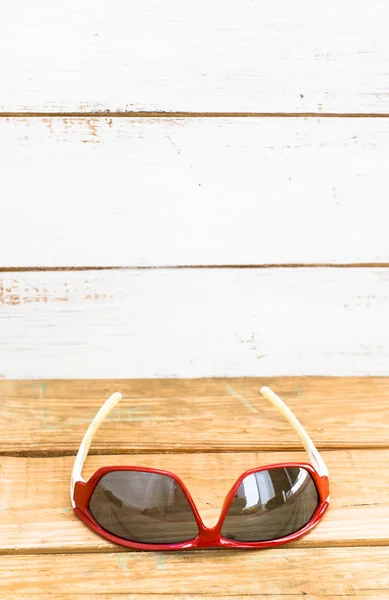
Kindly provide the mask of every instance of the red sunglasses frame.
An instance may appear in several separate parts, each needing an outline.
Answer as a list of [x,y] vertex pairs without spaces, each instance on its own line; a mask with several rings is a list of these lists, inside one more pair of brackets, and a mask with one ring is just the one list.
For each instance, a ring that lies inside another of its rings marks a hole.
[[[239,548],[243,549],[256,548],[270,548],[296,540],[307,533],[320,521],[329,505],[329,481],[327,476],[321,476],[309,463],[295,462],[287,462],[268,465],[248,470],[240,476],[226,496],[218,522],[214,527],[209,528],[204,525],[189,491],[181,479],[173,473],[166,471],[152,468],[133,466],[102,467],[86,482],[77,481],[74,490],[75,513],[89,528],[108,540],[119,545],[138,550],[170,550],[174,551],[181,550],[212,548]],[[113,471],[139,471],[169,476],[179,484],[190,504],[199,529],[198,537],[185,542],[162,544],[141,543],[127,540],[111,534],[99,525],[92,515],[89,509],[89,503],[95,487],[103,476]],[[317,489],[319,501],[316,509],[311,519],[304,527],[289,535],[273,540],[257,542],[242,542],[225,538],[221,534],[221,529],[231,503],[243,479],[248,475],[269,469],[299,467],[309,472]]]
[[[330,501],[328,471],[326,464],[308,434],[295,416],[286,405],[273,391],[266,387],[262,387],[260,392],[286,419],[291,425],[300,439],[312,464],[300,462],[287,462],[263,466],[246,471],[240,476],[226,496],[217,525],[211,528],[205,526],[187,488],[178,476],[170,472],[153,468],[133,466],[102,467],[86,483],[82,476],[82,471],[93,437],[107,415],[122,397],[120,393],[114,393],[102,406],[91,423],[83,438],[74,463],[70,484],[70,496],[73,509],[79,518],[91,529],[106,539],[119,545],[140,550],[181,550],[205,548],[270,548],[296,540],[308,532],[320,521],[329,505]],[[113,471],[140,471],[169,476],[178,483],[190,504],[200,532],[197,537],[189,541],[166,544],[153,544],[130,541],[112,534],[102,528],[94,518],[89,508],[90,499],[97,484],[102,477]],[[222,526],[231,503],[243,479],[248,475],[270,469],[296,467],[307,469],[313,480],[318,494],[318,504],[312,518],[304,527],[289,535],[274,540],[253,542],[245,542],[224,538],[221,534]]]

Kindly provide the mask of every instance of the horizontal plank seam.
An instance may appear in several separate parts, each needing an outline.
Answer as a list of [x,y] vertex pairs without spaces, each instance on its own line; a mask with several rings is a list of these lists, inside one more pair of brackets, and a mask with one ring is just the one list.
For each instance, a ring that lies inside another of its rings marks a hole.
[[225,111],[207,112],[183,111],[107,111],[70,111],[62,112],[58,111],[36,112],[12,112],[10,111],[0,112],[0,118],[31,118],[78,117],[82,118],[99,117],[138,118],[245,118],[249,117],[268,118],[376,118],[389,118],[389,113],[385,112],[381,113],[368,113],[352,112],[340,113],[318,112],[258,112],[252,111],[248,112],[242,111],[233,112]]
[[[194,597],[209,598],[214,598],[214,600],[226,600],[226,598],[248,599],[257,598],[288,598],[301,598],[301,593],[286,593],[278,592],[274,594],[270,593],[258,595],[259,594],[237,594],[234,592],[230,595],[223,594],[223,597],[219,593],[205,592],[196,592],[191,595],[174,592],[143,592],[137,592],[128,596],[128,592],[113,592],[108,594],[102,591],[97,594],[82,593],[82,598],[92,598],[96,600],[101,596],[105,598],[113,598],[122,597],[128,600],[129,597],[133,600],[140,597],[151,598],[157,597],[160,598],[174,598],[174,600],[178,598],[190,598]],[[314,595],[315,598],[331,599],[338,598],[361,598],[360,593],[352,593],[342,594],[326,594]],[[61,598],[68,597],[72,600],[75,599],[74,592],[61,592],[61,595],[55,594],[55,596],[49,595],[44,596],[49,600],[52,598]],[[28,598],[37,598],[42,599],[42,592],[32,592],[28,591]],[[9,600],[9,593],[4,597],[0,591],[0,598],[5,598],[5,600]],[[372,591],[378,592],[383,591],[378,588]],[[376,596],[374,598],[381,598],[384,596]],[[16,598],[20,598],[20,596],[13,596]]]
[[[50,554],[61,555],[70,555],[75,554],[80,555],[122,553],[124,548],[118,546],[118,548],[106,548],[100,547],[92,549],[78,548],[69,548],[67,552],[64,548],[59,549],[51,548],[16,548],[8,550],[4,549],[0,550],[0,556],[14,556]],[[349,540],[338,540],[334,544],[327,540],[310,544],[307,544],[302,547],[285,545],[281,548],[290,551],[310,551],[314,548],[351,548],[356,547],[360,548],[365,547],[389,547],[389,540],[381,540],[355,540],[351,544]],[[141,557],[144,552],[139,551]],[[211,551],[214,552],[213,548]]]
[[[97,594],[82,593],[82,598],[92,598],[96,600],[101,596],[105,598],[115,598],[122,597],[126,600],[130,597],[133,600],[137,598],[172,598],[175,600],[178,598],[191,598],[195,596],[197,598],[212,598],[215,600],[226,600],[226,598],[241,599],[249,598],[249,600],[253,598],[258,598],[258,594],[237,594],[234,592],[230,595],[223,594],[223,597],[219,593],[197,592],[189,595],[175,592],[143,592],[137,592],[128,597],[128,592],[115,592],[107,594],[103,591]],[[288,598],[302,598],[301,594],[290,593],[290,594],[278,592],[274,594],[270,593],[266,594],[261,594],[260,598]],[[316,598],[330,599],[339,598],[357,598],[361,597],[359,593],[347,593],[347,597],[343,594],[337,594],[314,596]],[[69,597],[71,600],[75,599],[74,592],[61,592],[60,597],[58,594],[45,596],[48,600],[52,599]],[[28,591],[28,598],[37,598],[42,599],[42,592],[32,592]],[[0,597],[9,600],[9,593],[4,597],[0,591]],[[378,587],[375,591],[376,593],[382,591]],[[381,598],[384,596],[376,596],[374,598]],[[20,598],[20,596],[13,596],[16,598]]]
[[[261,594],[237,594],[234,591],[231,595],[226,592],[222,595],[219,593],[196,592],[192,594],[181,595],[183,593],[170,592],[154,592],[151,593],[138,591],[130,596],[131,600],[143,597],[147,599],[156,597],[161,598],[171,598],[175,600],[183,598],[187,599],[195,597],[207,598],[217,600],[226,600],[226,598],[237,599],[249,599],[258,598],[270,600],[274,598],[278,599],[283,598],[289,600],[292,598],[305,598],[299,593],[283,593],[281,592]],[[320,592],[319,595],[310,596],[318,599],[329,600],[357,598],[362,598],[359,592],[348,592],[347,595],[334,593],[329,594]],[[118,592],[107,594],[103,592],[96,594],[82,593],[82,599],[93,598],[93,600],[98,600],[100,594],[105,598],[115,598],[122,597],[126,600],[129,598],[128,592]],[[59,597],[58,594],[44,596],[49,600],[53,598],[69,598],[74,599],[74,592],[61,592]],[[28,598],[37,598],[42,599],[41,592],[32,592],[28,591]],[[377,600],[387,597],[378,595],[368,597]],[[3,596],[0,591],[0,599],[9,600],[9,595]],[[379,588],[371,590],[376,594],[383,590]],[[13,595],[14,598],[20,599],[20,595]]]
[[[257,447],[259,446],[240,448],[231,447],[225,448],[202,448],[198,449],[194,448],[176,448],[168,449],[164,448],[160,449],[156,448],[134,449],[114,448],[95,450],[91,450],[87,456],[106,456],[123,455],[134,456],[138,455],[189,454],[240,454],[257,452],[260,453],[270,453],[303,452],[303,448],[296,445],[294,446],[286,446],[274,448],[270,446]],[[8,457],[43,458],[57,458],[71,456],[75,456],[78,448],[60,451],[56,450],[45,450],[41,449],[33,450],[0,450],[0,456]],[[331,446],[331,447],[315,444],[320,451],[331,452],[336,452],[348,450],[358,451],[373,450],[380,451],[389,449],[389,444],[376,445],[368,444],[363,444],[358,446],[345,444],[341,446]]]
[[[164,377],[154,378],[115,378],[115,380],[124,383],[143,383],[147,381],[151,383],[160,382],[173,382],[175,385],[183,382],[196,383],[200,380],[219,383],[254,381],[256,385],[270,377],[266,376],[244,376],[211,376],[189,377],[172,377],[168,378]],[[378,380],[385,380],[389,383],[389,375],[346,375],[284,375],[280,376],[272,376],[271,379],[278,382],[289,381],[295,381],[303,379],[311,382],[320,381],[321,385],[327,382],[351,382],[357,380],[369,380],[373,381]],[[46,382],[59,383],[67,385],[82,382],[90,383],[91,381],[103,384],[110,382],[112,378],[108,379],[68,378],[70,379],[47,378],[42,379],[20,378],[9,378],[0,381],[0,389],[14,383],[19,383],[24,386],[35,385],[39,382]],[[139,396],[126,394],[123,400],[139,400]],[[85,399],[77,395],[76,400]],[[155,400],[150,395],[147,399]],[[8,397],[19,398],[19,395]]]
[[[332,600],[336,599],[365,598],[365,595],[361,596],[360,592],[348,591],[346,594],[342,593],[330,593],[322,592],[307,596],[305,592],[302,597],[301,593],[296,593],[292,591],[290,593],[278,591],[274,593],[268,592],[264,594],[242,593],[233,593],[224,592],[222,596],[220,593],[197,591],[189,595],[184,593],[170,592],[156,592],[138,591],[129,596],[127,592],[116,591],[108,594],[102,590],[101,592],[92,594],[82,592],[82,598],[89,598],[98,599],[101,595],[105,598],[113,598],[122,597],[126,599],[130,598],[134,600],[141,597],[150,598],[174,598],[174,600],[183,598],[187,599],[195,597],[207,598],[217,600],[225,600],[226,598],[239,599],[246,599],[261,598],[270,600],[272,598],[285,598],[289,600],[291,598],[312,598]],[[68,597],[74,599],[74,592],[65,592],[61,591],[59,595],[55,592],[53,596],[47,591],[44,598],[50,599],[63,598]],[[386,600],[387,596],[380,595],[386,588],[363,588],[363,592],[369,591],[379,595],[367,596],[376,600],[384,598]],[[43,598],[41,593],[28,590],[28,598]],[[15,593],[13,597],[18,599],[22,598],[25,600],[26,596],[21,596]],[[0,591],[0,597],[9,600],[9,592],[5,597]]]
[[[174,600],[178,598],[193,598],[191,597],[212,598],[215,600],[226,600],[226,598],[243,599],[248,598],[252,600],[252,598],[258,598],[258,594],[236,594],[234,591],[233,594],[227,596],[225,592],[222,597],[219,593],[197,592],[189,596],[174,592],[152,592],[152,595],[148,592],[137,592],[130,596],[131,600],[142,597],[149,598],[153,597],[164,598],[174,598]],[[270,593],[266,594],[261,594],[260,598],[282,598],[284,597],[288,599],[292,598],[301,598],[301,593],[283,593],[278,592],[274,594]],[[332,599],[337,598],[357,598],[361,597],[359,593],[347,593],[347,597],[343,594],[337,594],[314,596],[315,598]],[[122,597],[128,600],[128,592],[115,592],[108,594],[102,591],[101,594],[105,598],[115,598]],[[68,597],[74,599],[74,592],[61,592],[61,595],[49,596],[46,594],[46,599],[55,598],[63,598]],[[93,600],[98,600],[100,593],[86,594],[83,591],[82,598],[93,598]],[[37,598],[42,599],[42,592],[32,592],[28,591],[28,598]],[[5,596],[0,592],[0,598],[5,598],[5,600],[9,600],[9,595]],[[381,591],[378,587],[374,592]],[[16,598],[20,598],[20,596],[13,596]],[[375,596],[377,599],[382,597]]]
[[20,266],[16,267],[12,266],[0,266],[0,273],[15,272],[45,272],[98,271],[123,270],[172,270],[177,269],[186,270],[193,269],[265,269],[328,268],[389,268],[389,262],[359,262],[357,263],[269,263],[249,265],[239,264],[213,265],[174,265],[152,266],[54,266]]

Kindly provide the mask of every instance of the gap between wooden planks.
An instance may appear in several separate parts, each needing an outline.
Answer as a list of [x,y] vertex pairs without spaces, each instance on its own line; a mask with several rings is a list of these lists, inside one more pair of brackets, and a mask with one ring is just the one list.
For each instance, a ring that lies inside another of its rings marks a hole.
[[[111,544],[88,529],[74,514],[70,506],[69,483],[74,457],[47,458],[3,457],[1,463],[2,492],[0,498],[0,553],[53,553],[121,551],[120,547]],[[312,548],[342,546],[389,545],[389,477],[386,469],[389,459],[389,450],[339,450],[322,453],[330,472],[331,490],[331,507],[320,524],[308,535],[289,546]],[[239,476],[247,469],[287,461],[308,461],[305,452],[220,453],[212,454],[204,452],[199,454],[185,454],[175,455],[163,454],[123,456],[92,456],[87,459],[84,475],[87,479],[101,466],[114,466],[127,465],[153,467],[173,472],[182,477],[193,497],[205,525],[212,526],[217,522],[225,496]]]
[[[145,594],[131,593],[129,585],[126,592],[122,592],[109,594],[104,592],[95,592],[91,594],[87,591],[78,596],[71,592],[58,593],[54,592],[54,596],[47,596],[49,592],[45,592],[47,597],[51,599],[55,597],[55,600],[72,600],[79,597],[83,600],[118,600],[123,600],[123,594],[126,600],[146,600],[163,600],[224,600],[231,597],[221,593],[214,594],[200,591],[195,594],[189,593],[178,594],[165,591],[165,584],[163,590],[154,594],[145,593]],[[236,592],[233,597],[242,600],[296,600],[296,594],[283,593],[269,594],[250,594]],[[358,590],[358,597],[362,597],[366,600],[387,600],[387,591],[385,587],[378,590],[379,581],[374,591],[371,587],[370,591],[362,590]],[[356,586],[350,594],[346,593],[341,594],[342,600],[355,600],[356,596]],[[323,590],[325,595],[309,594],[309,600],[319,600],[328,599],[325,588]],[[32,592],[30,587],[28,594],[28,598],[41,598],[41,592],[35,588]],[[12,597],[15,600],[26,600],[23,590]],[[0,591],[0,599],[9,600],[7,593],[3,596]],[[102,588],[105,589],[106,581],[109,581],[109,573],[107,579],[102,582]],[[335,591],[335,597],[340,595]]]
[[[62,266],[58,267],[52,266],[30,266],[8,267],[0,267],[0,273],[8,274],[13,273],[36,272],[83,272],[87,271],[134,270],[178,270],[219,269],[285,269],[289,268],[293,269],[308,268],[351,268],[363,268],[367,269],[378,268],[383,269],[389,267],[389,262],[379,262],[369,263],[366,262],[362,263],[276,263],[241,265],[228,264],[222,265],[188,265],[170,266],[166,265],[156,266],[134,266],[128,265],[122,266],[118,265],[112,266]],[[12,290],[3,291],[2,304],[13,303],[13,297]]]
[[333,113],[319,112],[249,112],[219,111],[215,112],[175,111],[120,111],[100,110],[96,109],[95,111],[82,111],[64,112],[58,111],[32,112],[6,112],[0,111],[0,119],[24,119],[28,118],[47,119],[59,118],[68,119],[90,119],[109,118],[144,119],[165,119],[232,118],[297,118],[308,119],[306,118],[325,119],[329,118],[338,119],[368,119],[372,118],[385,119],[389,117],[389,112],[372,113],[368,112],[364,113],[360,112]]
[[104,380],[0,381],[0,454],[10,454],[53,456],[75,454],[86,429],[103,402],[113,391],[120,390],[124,396],[121,402],[110,414],[96,435],[91,448],[91,453],[126,454],[168,452],[204,452],[278,450],[301,449],[300,442],[285,420],[269,405],[259,392],[261,385],[269,385],[287,402],[320,449],[388,448],[389,398],[389,377],[278,377],[255,378],[116,380]]
[[[126,592],[112,593],[112,594],[100,591],[88,594],[88,590],[84,591],[78,596],[73,592],[54,593],[54,595],[47,595],[51,593],[45,590],[47,598],[58,600],[73,600],[80,597],[84,600],[123,600],[123,595],[126,600],[145,600],[145,596],[149,600],[224,600],[231,597],[221,593],[214,594],[201,591],[198,593],[178,593],[166,591],[166,585],[164,581],[162,591],[155,593],[131,593],[129,584]],[[342,600],[355,600],[356,596],[364,598],[364,600],[387,600],[388,594],[387,590],[385,586],[380,588],[380,580],[374,589],[367,590],[357,590],[354,584],[352,590],[349,584],[350,593],[341,593]],[[298,595],[294,593],[270,594],[260,594],[256,593],[252,594],[240,593],[237,591],[233,597],[242,600],[295,600]],[[322,588],[323,594],[309,594],[309,600],[328,600],[327,588]],[[28,585],[28,598],[42,598],[39,586],[31,589]],[[13,600],[27,600],[23,590],[20,590],[12,596]],[[108,571],[106,580],[101,580],[102,584],[101,589],[106,589],[106,582],[110,580]],[[0,591],[0,598],[3,600],[9,600],[7,592],[3,595]],[[339,596],[339,584],[337,590],[332,598]],[[343,576],[346,581],[347,576],[345,573]]]

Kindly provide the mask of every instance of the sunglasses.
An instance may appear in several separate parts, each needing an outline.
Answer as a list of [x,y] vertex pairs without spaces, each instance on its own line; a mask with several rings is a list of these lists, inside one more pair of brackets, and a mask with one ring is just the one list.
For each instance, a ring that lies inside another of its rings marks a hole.
[[269,465],[248,470],[240,476],[227,495],[217,524],[211,528],[205,527],[191,496],[183,482],[175,474],[157,469],[140,467],[105,467],[98,469],[86,483],[82,476],[82,469],[94,435],[107,415],[121,399],[121,393],[114,393],[101,408],[90,425],[83,439],[75,460],[71,478],[71,500],[74,511],[87,526],[111,542],[131,548],[142,550],[183,550],[199,548],[266,548],[296,540],[314,527],[323,516],[329,504],[329,484],[327,467],[310,437],[294,415],[281,399],[267,387],[261,387],[261,393],[289,422],[299,437],[310,459],[310,463],[289,462]]

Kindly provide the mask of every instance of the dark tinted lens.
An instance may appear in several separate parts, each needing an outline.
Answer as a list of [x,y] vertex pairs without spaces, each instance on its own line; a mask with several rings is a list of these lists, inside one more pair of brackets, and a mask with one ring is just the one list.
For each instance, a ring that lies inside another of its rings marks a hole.
[[153,544],[176,543],[191,540],[199,534],[197,523],[188,500],[180,486],[173,478],[160,474],[137,471],[113,471],[103,476],[98,483],[90,499],[89,509],[97,523],[110,533],[127,540]]
[[250,542],[274,540],[298,531],[310,521],[318,504],[317,490],[309,472],[304,469],[288,467],[261,471],[247,476],[242,482],[230,506],[222,527],[222,536],[231,539]]

